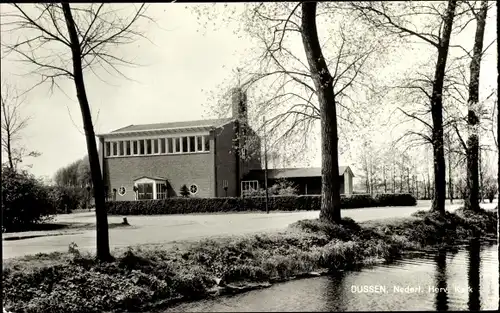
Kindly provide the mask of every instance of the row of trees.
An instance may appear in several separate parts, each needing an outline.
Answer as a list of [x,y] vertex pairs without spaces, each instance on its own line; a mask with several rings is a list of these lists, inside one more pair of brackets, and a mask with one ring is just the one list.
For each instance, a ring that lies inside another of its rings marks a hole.
[[[479,147],[480,127],[483,123],[488,102],[488,96],[479,97],[480,62],[491,43],[483,44],[487,13],[493,3],[486,1],[462,1],[450,0],[438,2],[384,2],[380,1],[339,3],[300,2],[296,3],[246,4],[242,13],[236,20],[242,21],[242,31],[256,41],[260,48],[257,60],[253,58],[240,87],[253,92],[254,116],[270,115],[266,127],[277,143],[281,140],[289,147],[295,143],[307,149],[307,142],[314,126],[319,124],[322,161],[322,197],[321,218],[331,222],[340,222],[340,198],[338,182],[339,139],[344,147],[349,144],[345,130],[355,132],[364,127],[367,121],[383,111],[381,103],[395,103],[399,120],[406,118],[411,124],[400,140],[403,146],[428,145],[432,150],[431,174],[427,178],[434,191],[432,209],[444,215],[446,192],[446,156],[445,133],[453,134],[461,145],[454,150],[460,150],[465,157],[467,170],[467,193],[465,205],[468,209],[479,210]],[[389,52],[413,49],[425,56],[415,68],[402,71],[392,79],[384,79],[378,75]],[[465,30],[476,26],[471,46],[466,46]],[[208,8],[203,14],[211,14]]]
[[66,186],[86,188],[88,187],[92,188],[92,179],[89,160],[87,156],[77,160],[66,166],[61,168],[55,173],[54,177],[54,181],[56,185],[61,186]]
[[[410,193],[420,199],[433,199],[435,191],[431,183],[433,179],[432,166],[432,157],[427,149],[402,149],[392,145],[381,145],[377,146],[369,142],[364,142],[358,158],[357,184],[354,189],[372,194],[379,193]],[[446,195],[452,202],[454,198],[464,199],[467,195],[467,168],[464,154],[458,154],[452,149],[447,148],[445,151],[448,168],[446,175]],[[481,155],[479,163],[479,196],[481,200],[492,197],[496,194],[496,183],[494,177],[493,167],[491,163],[489,150],[481,150]]]

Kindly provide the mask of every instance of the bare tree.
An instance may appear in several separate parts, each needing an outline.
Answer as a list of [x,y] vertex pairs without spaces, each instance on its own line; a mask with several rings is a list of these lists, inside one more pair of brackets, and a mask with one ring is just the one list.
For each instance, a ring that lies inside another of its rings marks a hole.
[[[443,88],[445,77],[449,46],[457,4],[457,0],[450,0],[443,14],[440,7],[433,4],[424,3],[420,4],[408,3],[401,12],[397,8],[401,3],[357,2],[351,3],[352,7],[367,21],[378,29],[384,30],[393,35],[414,38],[429,44],[437,50],[437,55],[434,76],[431,80],[432,93],[427,92],[423,87],[419,87],[427,95],[430,105],[432,120],[432,126],[415,115],[411,117],[418,119],[430,128],[432,145],[434,158],[434,181],[435,195],[431,209],[445,214],[446,183],[445,160],[443,142]],[[418,15],[425,15],[432,21],[431,17],[437,18],[439,22],[437,27],[428,26],[421,30],[415,28],[413,24],[408,19]]]
[[[315,139],[314,135],[318,130],[321,134],[323,182],[324,191],[322,217],[331,221],[340,221],[339,203],[338,160],[339,149],[348,147],[349,142],[344,133],[348,128],[343,128],[341,122],[352,126],[357,121],[361,127],[362,115],[376,108],[369,99],[372,79],[372,59],[384,45],[372,33],[359,31],[351,20],[328,3],[272,3],[246,4],[241,16],[234,17],[243,25],[244,32],[258,43],[259,53],[242,72],[241,87],[249,93],[248,103],[252,103],[255,120],[254,125],[258,125],[262,116],[266,116],[266,136],[272,134],[268,141],[270,146],[286,147],[285,151],[291,151],[290,156],[295,157],[310,149]],[[225,100],[216,102],[215,110],[225,115],[228,111],[227,95],[220,98]],[[330,30],[319,34],[316,23],[321,23]],[[298,48],[292,44],[299,42],[302,47]],[[205,11],[203,15],[210,16],[210,12]],[[339,148],[338,140],[342,140],[342,144]]]
[[36,157],[40,155],[40,153],[36,151],[29,151],[18,142],[22,139],[22,133],[28,125],[30,120],[30,117],[23,114],[21,110],[25,100],[17,91],[14,87],[3,81],[1,91],[1,118],[2,140],[2,150],[7,154],[8,166],[12,169],[16,169],[18,164],[22,162],[25,157]]
[[479,127],[481,112],[481,106],[479,102],[479,87],[480,65],[483,53],[483,42],[486,22],[486,18],[488,7],[488,1],[482,0],[480,7],[477,11],[470,2],[466,2],[470,7],[477,24],[474,42],[473,55],[469,55],[471,59],[470,64],[470,79],[468,89],[469,93],[468,104],[468,110],[467,123],[469,135],[466,144],[459,135],[459,137],[466,152],[467,164],[467,196],[464,203],[464,208],[479,212],[479,162]]
[[[497,229],[500,229],[500,170],[500,150],[499,146],[498,141],[500,141],[500,105],[498,102],[498,92],[496,102],[497,106],[497,135],[496,133],[497,143],[497,188],[499,197],[497,207]],[[497,86],[500,85],[500,66],[497,61]],[[497,1],[496,3],[496,7],[497,19],[500,15],[500,8]],[[497,55],[500,50],[500,43],[497,39]],[[497,33],[500,33],[500,27],[498,22],[496,27]],[[500,244],[500,236],[497,235],[497,244]],[[497,254],[500,261],[500,249]],[[499,300],[499,308],[500,306],[500,298]],[[500,276],[499,278],[499,284],[500,282]]]
[[8,55],[12,54],[34,68],[29,74],[39,75],[40,81],[37,85],[47,82],[51,83],[51,89],[58,86],[59,79],[69,79],[73,81],[82,116],[87,145],[96,208],[97,258],[103,261],[112,260],[109,245],[107,213],[105,207],[105,193],[89,102],[83,72],[89,70],[99,77],[98,69],[126,77],[117,67],[121,65],[133,65],[133,63],[118,55],[118,51],[111,48],[131,43],[140,37],[144,38],[143,34],[134,28],[138,20],[148,18],[144,15],[146,7],[143,3],[125,18],[115,4],[76,4],[71,7],[69,3],[46,3],[30,5],[12,4],[13,12],[2,12],[2,32],[18,38],[14,43],[2,43]]

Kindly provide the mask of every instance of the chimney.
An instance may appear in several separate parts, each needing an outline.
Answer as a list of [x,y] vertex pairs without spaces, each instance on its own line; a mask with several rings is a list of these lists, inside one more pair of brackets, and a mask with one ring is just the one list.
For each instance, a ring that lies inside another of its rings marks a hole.
[[232,93],[232,117],[239,120],[241,123],[246,124],[248,116],[247,115],[247,100],[246,93],[240,88],[233,88]]

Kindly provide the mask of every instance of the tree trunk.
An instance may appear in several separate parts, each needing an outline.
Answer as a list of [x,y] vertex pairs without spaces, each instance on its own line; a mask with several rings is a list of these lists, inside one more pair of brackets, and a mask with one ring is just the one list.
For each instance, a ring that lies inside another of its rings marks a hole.
[[426,186],[427,190],[427,194],[430,200],[431,199],[432,199],[430,184],[430,176],[429,169],[427,169],[427,184]]
[[436,65],[431,102],[431,109],[433,124],[433,131],[432,136],[433,142],[434,174],[434,182],[435,196],[432,205],[432,210],[444,215],[445,211],[446,185],[445,163],[443,141],[443,100],[442,96],[449,46],[457,0],[450,0],[444,20],[443,34],[439,44],[438,53],[438,57]]
[[400,171],[400,193],[403,193],[404,177],[404,170],[401,166]]
[[80,44],[74,20],[68,3],[63,3],[62,5],[71,44],[73,67],[73,73],[77,96],[79,102],[82,115],[91,172],[94,194],[96,218],[96,229],[97,259],[104,261],[109,261],[113,259],[110,253],[108,227],[107,214],[105,206],[105,202],[104,185],[100,167],[99,160],[91,114],[85,88],[81,59],[81,53]]
[[[497,147],[497,187],[498,191],[497,210],[497,232],[500,228],[500,150],[498,146]],[[500,140],[500,106],[498,102],[498,92],[497,94],[497,140]],[[497,86],[500,85],[500,63],[497,61]],[[500,15],[500,8],[497,1],[496,3],[497,19]],[[497,60],[498,58],[498,54],[500,50],[500,41],[497,40]],[[497,34],[500,33],[500,27],[498,21],[496,26]],[[497,234],[497,245],[500,245],[500,236]],[[500,249],[498,249],[498,260],[500,260]],[[499,299],[498,307],[500,308],[500,297]],[[498,280],[500,286],[500,274]]]
[[408,193],[410,194],[412,193],[411,189],[410,174],[410,169],[408,166],[407,171],[407,179]]
[[479,124],[479,83],[480,65],[483,49],[483,42],[488,2],[483,0],[479,11],[476,16],[476,20],[477,24],[472,58],[470,65],[469,100],[468,101],[468,116],[467,120],[469,135],[467,142],[467,196],[464,202],[465,209],[476,211],[480,211],[479,200],[479,166],[478,162],[479,154],[479,136],[478,132]]
[[374,181],[373,161],[374,160],[370,159],[370,195],[373,195],[376,188]]
[[384,192],[387,193],[387,183],[386,172],[386,168],[384,164],[383,168],[383,172],[384,188]]
[[423,195],[424,199],[427,199],[427,190],[425,177],[423,174],[423,183],[424,197]]
[[418,175],[414,175],[413,180],[414,178],[414,190],[416,197],[417,200],[419,196],[418,178]]
[[453,189],[452,167],[451,164],[452,160],[451,155],[451,141],[449,135],[450,134],[447,134],[448,154],[448,173],[449,179],[448,188],[448,192],[450,200],[450,203],[453,204],[453,196],[454,198]]
[[7,152],[9,165],[10,169],[14,170],[14,166],[12,154],[11,140],[10,129],[7,134]]
[[396,190],[396,179],[395,168],[393,164],[392,177],[392,193],[394,194]]
[[481,203],[484,203],[484,189],[483,178],[482,159],[482,151],[479,144],[479,158],[478,162],[479,178],[479,199]]
[[340,187],[338,165],[338,138],[337,127],[336,104],[335,95],[333,89],[333,80],[321,51],[316,24],[316,16],[317,2],[304,2],[302,5],[302,39],[312,78],[315,85],[320,106],[321,128],[322,156],[322,198],[320,215],[320,219],[335,223],[341,222],[340,191]]

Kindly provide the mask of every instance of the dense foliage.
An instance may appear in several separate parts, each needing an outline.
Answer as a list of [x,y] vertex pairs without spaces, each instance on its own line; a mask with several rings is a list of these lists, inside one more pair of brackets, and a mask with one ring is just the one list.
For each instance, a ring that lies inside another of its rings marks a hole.
[[53,209],[57,214],[61,214],[70,213],[76,210],[87,209],[90,204],[91,190],[85,188],[65,186],[51,186],[47,187],[50,201],[53,207]]
[[[250,211],[265,211],[265,197],[246,197],[242,198],[230,197],[224,198],[171,198],[160,200],[130,201],[125,201],[107,202],[108,213],[120,215],[144,215],[167,214],[204,213]],[[356,208],[386,206],[412,206],[416,205],[416,200],[412,195],[406,194],[384,194],[373,197],[369,195],[356,195],[342,198],[342,208],[347,209]],[[320,209],[321,196],[302,195],[300,196],[273,196],[269,198],[269,210],[290,211],[307,211]]]
[[14,170],[3,166],[1,175],[3,228],[8,231],[25,229],[30,225],[38,223],[49,217],[53,210],[46,187],[32,175],[25,171],[19,170]]

